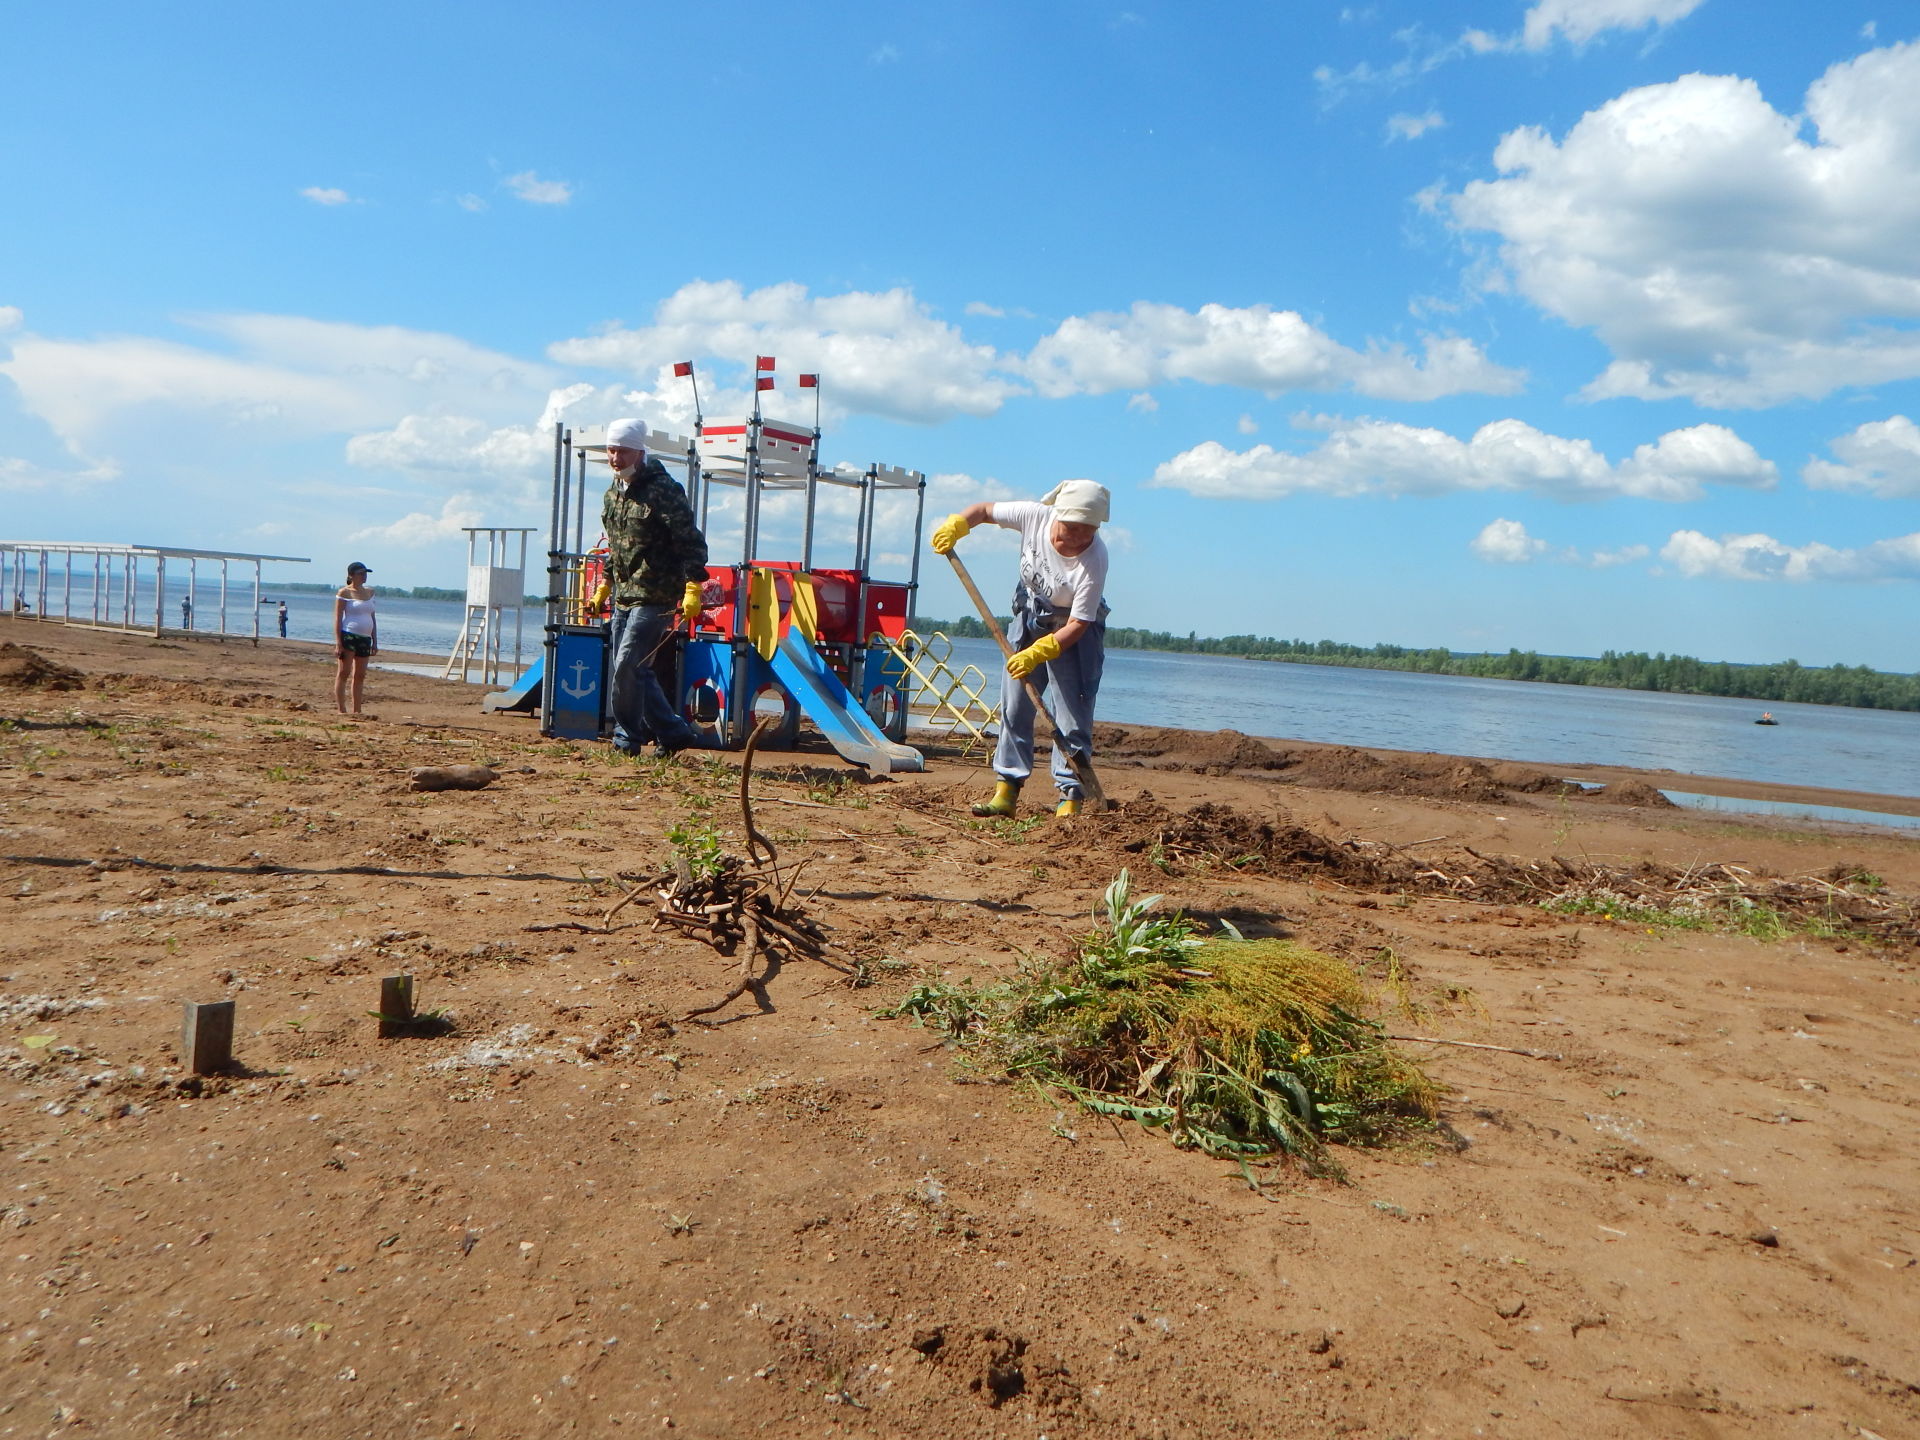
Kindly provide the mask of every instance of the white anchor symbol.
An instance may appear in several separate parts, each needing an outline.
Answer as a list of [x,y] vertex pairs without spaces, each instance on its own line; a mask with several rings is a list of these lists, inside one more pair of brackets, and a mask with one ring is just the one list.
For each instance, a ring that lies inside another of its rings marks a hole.
[[563,681],[560,686],[561,691],[577,700],[583,699],[597,690],[597,681],[582,685],[582,675],[588,669],[587,662],[577,660],[572,667],[575,682],[570,685]]

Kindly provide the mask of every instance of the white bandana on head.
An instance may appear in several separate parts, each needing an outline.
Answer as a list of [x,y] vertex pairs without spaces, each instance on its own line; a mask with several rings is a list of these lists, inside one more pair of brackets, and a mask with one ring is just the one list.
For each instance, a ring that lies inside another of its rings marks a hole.
[[647,427],[643,420],[632,418],[622,418],[610,422],[607,428],[605,444],[610,448],[617,447],[644,451],[646,447]]
[[1109,519],[1110,497],[1108,488],[1086,479],[1073,479],[1062,482],[1042,497],[1041,503],[1052,506],[1056,519],[1099,526]]

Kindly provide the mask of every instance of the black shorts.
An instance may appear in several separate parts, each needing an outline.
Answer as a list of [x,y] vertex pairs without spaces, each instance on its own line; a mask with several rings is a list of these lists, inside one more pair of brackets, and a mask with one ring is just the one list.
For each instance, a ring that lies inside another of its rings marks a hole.
[[350,632],[340,631],[338,635],[340,647],[348,656],[368,658],[374,653],[373,637]]

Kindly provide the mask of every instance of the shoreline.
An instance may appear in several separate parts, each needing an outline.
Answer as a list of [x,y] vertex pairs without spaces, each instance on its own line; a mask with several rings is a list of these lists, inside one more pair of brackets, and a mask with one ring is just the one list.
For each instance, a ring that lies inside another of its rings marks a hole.
[[[1518,756],[1493,756],[1441,751],[1420,751],[1273,736],[1247,737],[1268,748],[1307,751],[1354,751],[1384,759],[1462,760],[1490,766],[1519,765],[1571,780],[1606,785],[1632,780],[1660,789],[1785,805],[1811,805],[1920,818],[1920,796],[1740,779],[1666,769],[1545,762]],[[68,650],[77,647],[57,636],[90,637],[77,648],[94,649],[95,642],[113,648],[121,659],[133,663],[146,648],[182,649],[195,644],[233,645],[236,657],[258,656],[261,668],[272,669],[275,658],[319,666],[333,659],[326,641],[262,636],[259,645],[251,637],[170,631],[158,639],[145,632],[1,616],[0,639],[38,650]],[[482,715],[476,698],[491,687],[380,666],[376,661],[373,670],[458,689],[444,695],[450,709],[467,709],[458,698],[465,693],[476,697],[469,709],[475,721]],[[396,650],[382,652],[382,659],[409,666],[442,666],[445,656]],[[1742,820],[1846,825],[1854,822],[1798,819],[1754,811]],[[1137,724],[1118,727],[1133,731],[1151,729],[1197,736],[1223,733]],[[162,673],[178,667],[132,664],[129,673]],[[948,733],[913,724],[909,731],[927,735]],[[525,717],[507,716],[502,723],[532,725]],[[316,701],[328,698],[316,688]]]

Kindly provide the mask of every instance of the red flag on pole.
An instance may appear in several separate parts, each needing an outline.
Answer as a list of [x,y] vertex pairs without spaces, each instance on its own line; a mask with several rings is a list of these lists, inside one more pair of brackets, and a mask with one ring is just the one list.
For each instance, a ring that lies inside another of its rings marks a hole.
[[693,362],[675,362],[673,372],[676,377],[690,377],[693,373]]
[[771,372],[775,370],[775,357],[769,356],[757,356],[756,361],[756,370],[764,372]]
[[775,388],[775,381],[773,377],[769,376],[761,376],[757,378],[757,390],[762,391],[769,391]]
[[818,374],[804,373],[798,376],[798,385],[802,388],[816,388],[818,383]]

